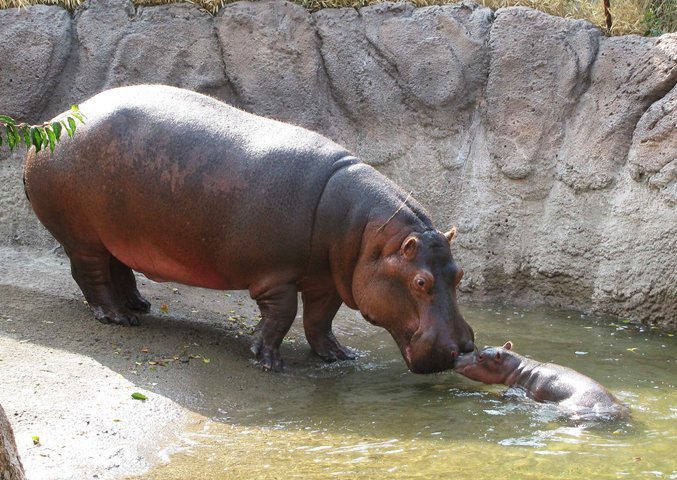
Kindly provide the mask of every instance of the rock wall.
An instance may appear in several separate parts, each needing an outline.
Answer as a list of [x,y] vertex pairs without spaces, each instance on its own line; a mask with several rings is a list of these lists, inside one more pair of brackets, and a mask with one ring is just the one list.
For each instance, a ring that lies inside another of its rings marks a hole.
[[[403,3],[309,13],[297,5],[281,1],[237,2],[222,9],[214,18],[190,3],[136,8],[126,0],[100,0],[87,2],[72,15],[59,7],[37,6],[0,12],[0,104],[4,113],[37,123],[106,88],[135,83],[166,83],[207,93],[249,111],[298,124],[320,132],[345,145],[410,191],[427,207],[441,230],[455,223],[461,232],[453,251],[467,273],[460,287],[466,300],[540,303],[608,313],[677,329],[677,33],[651,39],[634,36],[608,38],[589,23],[552,17],[526,8],[508,8],[492,12],[473,3],[419,8]],[[53,241],[37,224],[23,195],[20,178],[21,154],[0,162],[0,243],[49,247]]]

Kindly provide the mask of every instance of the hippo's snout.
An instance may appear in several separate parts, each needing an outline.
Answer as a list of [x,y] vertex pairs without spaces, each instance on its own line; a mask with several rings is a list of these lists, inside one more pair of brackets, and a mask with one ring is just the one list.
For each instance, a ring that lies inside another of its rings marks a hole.
[[473,352],[476,350],[476,346],[474,343],[474,330],[468,324],[464,322],[464,326],[465,328],[461,335],[461,341],[459,342],[461,354],[465,354]]
[[456,362],[460,355],[466,352],[474,350],[474,341],[466,339],[460,342],[461,346],[449,338],[440,338],[433,330],[418,330],[412,337],[408,344],[403,349],[403,355],[410,370],[414,373],[434,373],[454,368]]

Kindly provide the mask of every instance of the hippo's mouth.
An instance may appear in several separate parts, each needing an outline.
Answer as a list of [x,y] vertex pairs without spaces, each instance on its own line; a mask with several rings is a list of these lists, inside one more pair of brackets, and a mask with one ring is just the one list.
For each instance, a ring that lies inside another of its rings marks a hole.
[[427,335],[420,327],[416,330],[408,333],[398,332],[376,321],[369,314],[362,312],[363,317],[371,324],[385,328],[393,338],[398,346],[407,366],[412,373],[422,374],[433,373],[449,370],[454,368],[455,364],[455,360],[458,353],[453,351],[451,347],[447,348],[446,345],[436,342],[434,336]]
[[412,373],[423,374],[435,373],[448,370],[455,368],[456,360],[456,356],[452,351],[436,350],[425,347],[417,346],[415,342],[408,341],[401,344],[397,342],[407,366]]

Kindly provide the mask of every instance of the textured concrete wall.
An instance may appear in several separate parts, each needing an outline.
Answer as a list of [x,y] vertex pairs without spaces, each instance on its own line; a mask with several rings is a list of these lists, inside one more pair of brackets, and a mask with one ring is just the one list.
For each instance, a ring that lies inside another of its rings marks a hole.
[[[607,38],[588,22],[561,19],[523,8],[501,9],[494,13],[471,3],[417,9],[406,3],[386,4],[360,9],[323,10],[313,14],[285,1],[239,2],[223,8],[215,18],[191,4],[136,8],[126,0],[99,0],[86,3],[72,15],[57,7],[38,6],[0,12],[0,103],[2,112],[37,123],[106,88],[135,83],[165,83],[204,92],[252,112],[299,124],[320,132],[345,145],[410,191],[427,207],[441,230],[455,223],[461,232],[453,252],[467,272],[460,288],[467,299],[541,303],[609,313],[676,328],[677,315],[677,33],[651,39],[634,36]],[[38,226],[23,195],[20,178],[21,154],[0,162],[0,243],[48,248],[53,240]]]

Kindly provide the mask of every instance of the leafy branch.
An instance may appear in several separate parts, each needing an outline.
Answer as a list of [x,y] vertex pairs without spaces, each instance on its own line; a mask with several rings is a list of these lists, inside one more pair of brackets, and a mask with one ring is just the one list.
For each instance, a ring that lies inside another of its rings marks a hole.
[[[61,138],[64,130],[70,138],[75,134],[77,124],[76,120],[84,124],[85,117],[79,110],[78,105],[73,105],[70,110],[67,116],[59,120],[36,125],[31,125],[23,122],[19,122],[8,116],[4,115],[0,115],[0,147],[5,140],[11,152],[23,142],[28,150],[33,145],[38,152],[43,148],[49,147],[52,152],[56,144]],[[4,126],[5,137],[3,140],[3,127]]]

